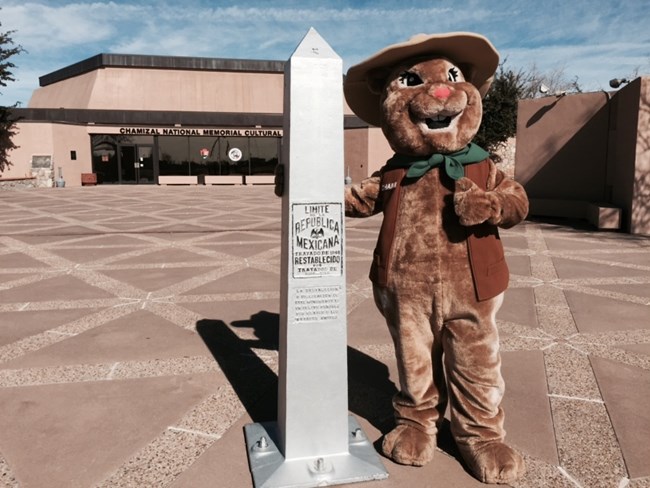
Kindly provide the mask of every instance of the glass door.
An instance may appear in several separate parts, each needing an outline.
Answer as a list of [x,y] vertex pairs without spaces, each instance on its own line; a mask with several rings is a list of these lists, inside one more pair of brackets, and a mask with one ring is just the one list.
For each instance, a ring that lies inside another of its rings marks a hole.
[[120,184],[153,184],[155,180],[154,177],[153,151],[153,145],[120,145],[119,155],[120,153]]
[[138,164],[136,161],[136,147],[133,145],[120,145],[119,153],[120,159],[119,163],[120,171],[120,184],[133,184],[137,182],[136,175],[136,165]]
[[154,173],[153,150],[153,145],[138,145],[136,147],[137,159],[135,167],[136,171],[136,182],[139,184],[152,184],[155,182]]

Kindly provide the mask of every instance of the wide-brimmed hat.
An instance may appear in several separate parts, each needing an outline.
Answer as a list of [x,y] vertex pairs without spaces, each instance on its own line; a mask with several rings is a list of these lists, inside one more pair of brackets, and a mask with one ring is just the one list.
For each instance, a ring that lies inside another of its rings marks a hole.
[[473,84],[484,98],[491,84],[499,62],[499,54],[489,40],[482,35],[466,32],[453,32],[440,34],[419,34],[412,37],[407,41],[386,47],[360,63],[349,68],[344,83],[344,90],[346,101],[355,114],[363,120],[374,125],[380,125],[380,95],[372,92],[368,83],[368,72],[381,68],[390,68],[408,59],[431,55],[444,57],[460,67],[467,81]]

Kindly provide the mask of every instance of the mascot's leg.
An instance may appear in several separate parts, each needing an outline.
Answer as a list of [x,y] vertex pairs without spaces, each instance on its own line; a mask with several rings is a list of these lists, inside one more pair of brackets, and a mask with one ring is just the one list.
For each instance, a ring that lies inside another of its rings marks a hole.
[[400,392],[395,395],[393,402],[397,426],[385,436],[382,447],[384,454],[400,464],[422,466],[431,461],[435,450],[436,442],[437,423],[442,420],[446,404],[446,392],[442,361],[442,348],[438,338],[434,338],[431,324],[432,304],[432,296],[414,296],[419,292],[409,293],[395,293],[376,286],[374,290],[376,303],[386,320],[394,342],[400,382]]
[[462,456],[472,473],[481,481],[487,483],[511,483],[524,473],[523,457],[504,443],[505,432],[503,428],[504,414],[500,406],[504,391],[504,383],[500,370],[499,340],[495,317],[503,299],[502,294],[492,299],[482,302],[467,300],[452,300],[443,333],[443,342],[451,408],[451,430]]

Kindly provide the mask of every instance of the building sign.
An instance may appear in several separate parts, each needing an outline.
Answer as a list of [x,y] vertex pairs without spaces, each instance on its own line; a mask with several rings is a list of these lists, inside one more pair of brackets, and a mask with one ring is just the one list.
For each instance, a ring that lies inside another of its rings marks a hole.
[[94,126],[88,126],[88,134],[113,134],[128,135],[175,136],[223,137],[282,137],[283,133],[282,129],[242,128],[202,128],[168,127],[134,127]]
[[342,276],[343,268],[343,216],[341,203],[313,203],[303,204],[292,204],[292,244],[291,261],[294,278],[304,278],[330,276]]

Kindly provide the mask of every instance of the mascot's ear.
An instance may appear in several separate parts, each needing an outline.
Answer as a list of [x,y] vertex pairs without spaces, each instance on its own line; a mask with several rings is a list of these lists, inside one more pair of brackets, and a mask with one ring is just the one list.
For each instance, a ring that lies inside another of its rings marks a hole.
[[383,68],[376,68],[369,71],[367,75],[367,82],[370,92],[376,95],[381,94],[385,85],[387,79],[390,74],[390,69],[382,67]]

